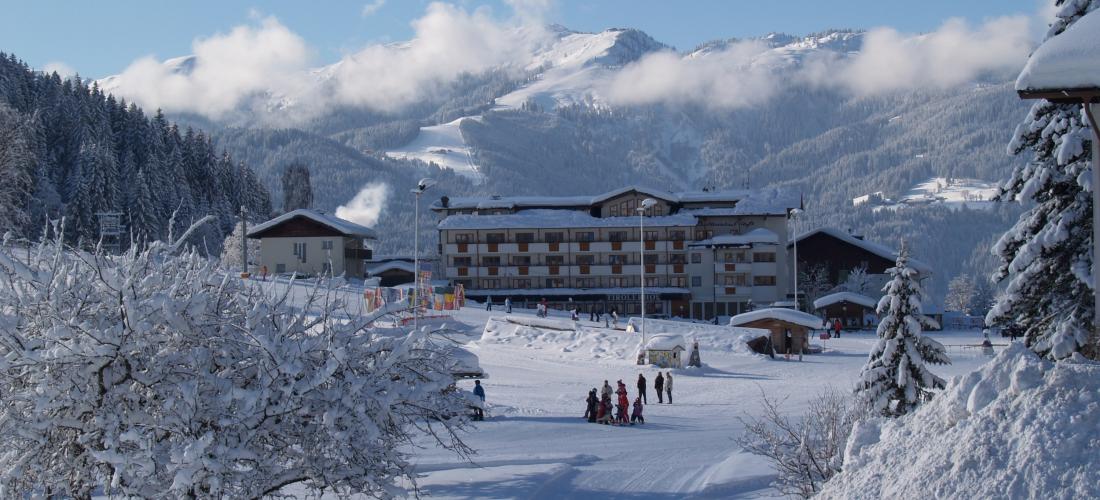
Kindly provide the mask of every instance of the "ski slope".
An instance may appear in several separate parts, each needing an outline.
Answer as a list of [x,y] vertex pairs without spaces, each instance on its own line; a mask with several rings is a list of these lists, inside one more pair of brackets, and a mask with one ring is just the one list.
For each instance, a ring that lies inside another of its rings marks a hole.
[[482,178],[477,166],[473,161],[471,150],[466,144],[462,137],[460,125],[463,120],[470,119],[478,119],[478,117],[463,117],[444,124],[421,128],[419,134],[412,142],[394,150],[386,151],[386,156],[403,159],[415,159],[430,163],[435,163],[442,168],[447,168],[476,180]]

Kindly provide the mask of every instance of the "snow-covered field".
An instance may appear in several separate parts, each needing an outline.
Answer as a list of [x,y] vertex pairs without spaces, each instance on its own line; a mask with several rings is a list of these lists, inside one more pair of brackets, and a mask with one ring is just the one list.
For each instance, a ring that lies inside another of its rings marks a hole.
[[883,199],[881,191],[852,199],[854,207],[870,202],[874,206],[874,210],[898,210],[908,206],[941,205],[954,209],[990,209],[994,205],[991,200],[997,191],[997,184],[976,179],[947,179],[943,177],[934,177],[917,184],[897,200]]
[[[447,452],[427,449],[417,451],[420,488],[434,498],[760,498],[780,496],[769,484],[775,473],[763,459],[740,452],[733,439],[744,430],[737,417],[757,414],[762,391],[779,398],[787,398],[784,407],[793,414],[800,414],[809,400],[826,388],[850,389],[874,339],[873,333],[852,333],[827,342],[825,354],[806,356],[802,362],[773,359],[724,346],[716,348],[701,340],[703,369],[674,369],[674,404],[658,405],[651,386],[658,370],[631,364],[638,341],[636,336],[581,320],[578,332],[567,318],[536,319],[524,311],[510,315],[524,325],[514,325],[503,312],[468,308],[459,312],[449,326],[468,333],[468,349],[477,354],[489,377],[484,383],[490,410],[486,421],[477,423],[464,439],[479,452],[469,464]],[[639,372],[645,375],[650,387],[644,425],[623,428],[591,424],[582,419],[586,391],[608,381],[624,380],[633,398]],[[933,370],[946,377],[965,374],[990,359],[974,348],[960,346],[980,343],[978,332],[947,332],[930,334],[947,345],[955,364]]]
[[428,127],[422,127],[416,139],[402,147],[387,151],[386,155],[395,158],[417,159],[426,162],[434,162],[442,168],[448,168],[474,179],[480,179],[480,174],[472,158],[471,152],[461,135],[460,124],[463,119],[478,119],[478,117],[462,117],[447,123]]

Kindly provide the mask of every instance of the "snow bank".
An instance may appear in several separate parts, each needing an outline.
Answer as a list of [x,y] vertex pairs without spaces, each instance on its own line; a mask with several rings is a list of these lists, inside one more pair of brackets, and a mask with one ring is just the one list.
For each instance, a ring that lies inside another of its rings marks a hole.
[[754,310],[731,317],[729,324],[732,326],[737,326],[764,319],[775,319],[803,326],[812,329],[821,329],[823,324],[823,320],[817,316],[792,309],[774,307]]
[[1100,87],[1100,13],[1093,11],[1078,20],[1063,32],[1046,41],[1033,53],[1016,81],[1015,87],[1017,91],[1038,90],[1055,90],[1077,88],[1093,88]]
[[[658,320],[647,318],[645,323],[648,335],[665,334],[677,334],[682,335],[690,341],[698,341],[702,352],[713,351],[727,352],[739,354],[757,355],[748,345],[748,342],[758,337],[769,335],[768,330],[755,328],[736,327],[698,323],[684,321]],[[629,318],[628,325],[632,326],[635,331],[640,331],[641,319],[637,317]],[[684,345],[690,350],[691,345]]]
[[688,346],[684,336],[677,334],[654,334],[649,339],[646,345],[646,349],[651,350],[671,350],[677,347],[686,350]]
[[535,349],[551,349],[566,353],[575,353],[580,357],[594,359],[611,358],[615,359],[632,360],[640,345],[640,335],[628,333],[612,329],[593,327],[567,320],[533,317],[521,315],[502,317],[492,317],[487,320],[480,343],[513,344]]
[[895,421],[872,420],[857,425],[848,441],[843,472],[827,483],[821,498],[1100,498],[1100,406],[1100,364],[1078,356],[1056,364],[1041,359],[1017,342],[981,368],[951,381],[943,392],[912,414]]

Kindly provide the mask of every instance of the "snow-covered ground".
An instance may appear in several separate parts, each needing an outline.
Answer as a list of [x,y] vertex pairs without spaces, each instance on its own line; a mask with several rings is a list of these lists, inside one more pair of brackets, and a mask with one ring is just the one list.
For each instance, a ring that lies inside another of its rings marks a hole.
[[997,184],[976,179],[947,179],[943,177],[934,177],[918,184],[912,188],[898,200],[886,199],[881,191],[852,199],[853,206],[872,204],[875,210],[896,210],[909,206],[942,205],[954,209],[989,209],[993,207],[992,199],[998,188]]

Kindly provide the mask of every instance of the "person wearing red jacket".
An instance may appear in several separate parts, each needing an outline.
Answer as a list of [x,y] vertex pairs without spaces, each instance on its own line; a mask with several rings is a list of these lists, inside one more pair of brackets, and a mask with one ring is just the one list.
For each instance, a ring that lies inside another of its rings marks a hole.
[[836,338],[840,338],[841,331],[842,327],[842,325],[839,319],[840,318],[835,318],[834,321],[833,327],[835,332],[835,336]]
[[618,396],[618,421],[620,424],[624,424],[628,423],[628,414],[629,402],[625,385],[620,379],[618,382],[618,389],[615,391]]

